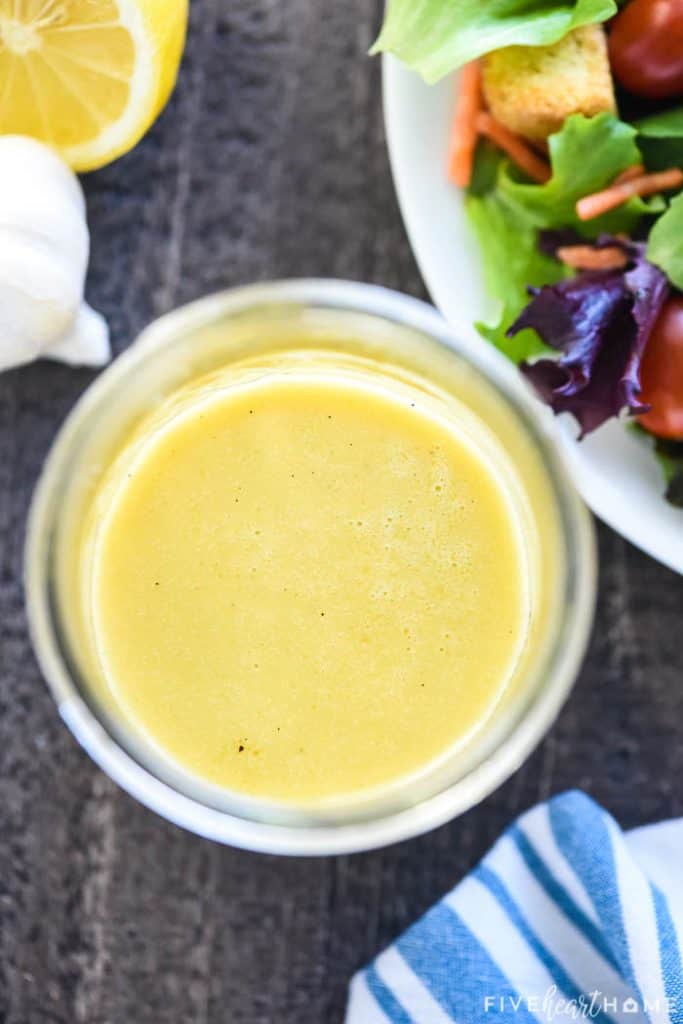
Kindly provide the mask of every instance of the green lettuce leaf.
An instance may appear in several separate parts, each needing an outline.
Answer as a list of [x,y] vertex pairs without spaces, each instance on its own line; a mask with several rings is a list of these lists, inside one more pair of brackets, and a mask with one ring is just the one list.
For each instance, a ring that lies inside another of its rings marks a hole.
[[683,138],[683,106],[652,115],[637,122],[635,126],[640,135],[652,138]]
[[574,208],[578,199],[607,187],[621,171],[641,161],[641,155],[636,142],[636,130],[608,112],[589,118],[577,114],[568,118],[560,131],[549,138],[552,178],[544,185],[524,183],[515,178],[509,166],[501,169],[499,187],[509,204],[518,208],[538,228],[572,227],[588,238],[595,238],[601,234],[631,233],[643,215],[659,212],[665,206],[658,196],[648,202],[637,197],[613,211],[587,222],[578,219]]
[[527,287],[557,282],[565,276],[561,264],[538,251],[537,232],[529,222],[523,219],[508,205],[497,191],[485,196],[467,196],[466,210],[482,252],[484,279],[488,293],[500,304],[500,313],[492,323],[477,323],[477,330],[516,363],[548,350],[534,330],[523,330],[512,339],[505,338],[505,331],[529,301]]
[[654,450],[663,473],[666,485],[666,498],[672,504],[683,509],[683,443],[674,441],[668,441],[661,439],[655,439]]
[[651,448],[659,464],[666,487],[665,496],[667,501],[676,507],[683,508],[683,441],[670,440],[654,437],[639,424],[633,423],[629,427],[646,441]]
[[646,167],[650,170],[663,170],[671,167],[683,165],[683,106],[650,116],[636,123],[639,147],[642,153]]
[[635,198],[620,208],[590,222],[580,222],[575,213],[577,199],[606,187],[623,170],[641,161],[635,128],[606,113],[592,118],[576,115],[568,119],[560,132],[550,138],[551,179],[543,185],[524,182],[508,160],[486,143],[477,148],[473,181],[466,198],[466,210],[481,249],[486,291],[499,303],[499,316],[494,322],[476,325],[481,334],[518,364],[546,349],[536,332],[526,329],[510,340],[504,334],[529,302],[527,287],[555,283],[570,275],[565,267],[537,248],[540,230],[574,229],[590,239],[602,234],[631,233],[643,216],[664,210],[665,204],[658,196],[648,202]]
[[534,330],[524,330],[511,339],[505,337],[505,331],[529,301],[527,287],[557,282],[565,276],[565,270],[558,262],[538,250],[538,232],[524,212],[508,203],[497,185],[500,170],[505,162],[500,153],[487,144],[481,144],[477,150],[473,180],[465,201],[466,211],[481,250],[485,284],[489,294],[499,305],[499,313],[493,322],[475,325],[482,335],[517,363],[548,350]]
[[556,42],[571,30],[582,25],[604,21],[617,12],[615,0],[390,0],[380,35],[370,53],[391,52],[409,67],[419,72],[428,83],[433,83],[459,66],[484,54],[509,45],[539,46]]
[[661,268],[675,287],[683,291],[683,193],[679,193],[671,202],[667,210],[655,223],[650,233],[647,251],[647,256],[650,261]]

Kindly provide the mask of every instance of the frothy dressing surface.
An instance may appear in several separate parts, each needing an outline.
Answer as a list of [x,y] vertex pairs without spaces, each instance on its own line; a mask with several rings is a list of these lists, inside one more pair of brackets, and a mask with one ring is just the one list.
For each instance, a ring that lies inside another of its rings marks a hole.
[[382,786],[421,770],[481,727],[507,686],[528,628],[529,602],[525,546],[504,476],[477,437],[434,413],[417,393],[372,387],[348,376],[292,374],[259,376],[246,386],[202,389],[141,442],[112,485],[93,548],[90,604],[99,660],[111,690],[126,715],[174,761],[207,780],[247,795],[306,804]]

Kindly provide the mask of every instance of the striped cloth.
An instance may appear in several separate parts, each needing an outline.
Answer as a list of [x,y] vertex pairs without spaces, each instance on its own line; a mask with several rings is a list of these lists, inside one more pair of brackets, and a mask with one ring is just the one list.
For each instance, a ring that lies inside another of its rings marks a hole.
[[479,866],[352,982],[345,1024],[532,1024],[562,1021],[683,1023],[683,819],[623,833],[611,817],[583,793],[570,791],[524,814],[495,845]]

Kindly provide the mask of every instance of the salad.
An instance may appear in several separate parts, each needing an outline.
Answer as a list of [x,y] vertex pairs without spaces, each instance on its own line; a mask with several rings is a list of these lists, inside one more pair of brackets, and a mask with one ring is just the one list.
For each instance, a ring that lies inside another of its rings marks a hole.
[[454,184],[466,190],[466,209],[483,253],[486,287],[497,301],[498,315],[492,322],[476,324],[481,334],[516,362],[542,399],[557,412],[572,413],[583,436],[613,417],[628,417],[656,453],[665,475],[667,499],[683,508],[683,0],[467,0],[390,0],[382,30],[373,51],[390,51],[430,82],[460,68],[448,170]]

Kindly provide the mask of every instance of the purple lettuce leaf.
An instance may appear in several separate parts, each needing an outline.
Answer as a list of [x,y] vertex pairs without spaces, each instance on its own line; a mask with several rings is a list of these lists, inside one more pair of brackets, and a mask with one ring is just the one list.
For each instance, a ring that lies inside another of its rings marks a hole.
[[[525,328],[534,328],[545,344],[560,352],[559,358],[544,358],[521,364],[521,369],[541,397],[556,413],[571,412],[580,424],[582,437],[625,409],[634,414],[645,412],[649,408],[640,401],[640,366],[649,335],[668,294],[669,286],[665,275],[645,259],[643,244],[602,236],[595,247],[619,246],[630,259],[626,267],[614,270],[584,271],[560,283],[529,290],[532,300],[506,333],[511,336]],[[553,239],[546,237],[543,243],[548,251],[567,241],[564,237]]]

